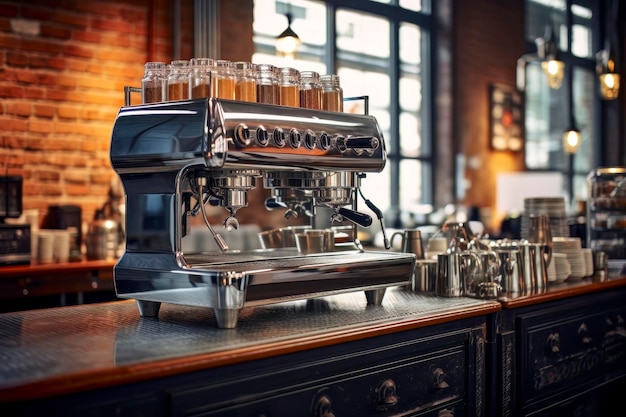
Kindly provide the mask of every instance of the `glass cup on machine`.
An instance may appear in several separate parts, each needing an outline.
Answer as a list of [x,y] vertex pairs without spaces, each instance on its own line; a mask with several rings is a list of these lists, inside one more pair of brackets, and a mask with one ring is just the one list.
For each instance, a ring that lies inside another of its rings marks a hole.
[[300,72],[293,68],[286,67],[278,69],[279,99],[279,104],[285,106],[296,107],[300,107]]
[[235,77],[235,99],[240,101],[253,102],[257,102],[257,84],[255,74],[256,65],[252,63],[239,61],[232,64]]
[[300,107],[312,109],[321,110],[322,106],[322,88],[320,81],[319,73],[312,71],[303,71],[299,74],[301,75],[300,92]]
[[167,92],[166,88],[167,82],[167,65],[163,62],[147,62],[145,65],[145,71],[142,80],[142,103],[156,103],[165,101]]
[[276,73],[276,67],[270,64],[258,64],[256,73],[257,87],[257,102],[267,104],[279,104],[279,88]]
[[343,112],[343,91],[340,85],[340,80],[338,75],[330,74],[320,76],[320,81],[322,88],[322,109],[328,111]]
[[216,82],[213,84],[217,87],[214,96],[220,98],[234,100],[236,96],[235,91],[235,76],[232,62],[225,60],[216,60],[215,64]]
[[214,60],[210,58],[193,58],[190,63],[191,66],[189,76],[190,77],[189,88],[191,98],[208,98],[212,96],[212,90],[211,86],[213,81]]
[[169,66],[169,74],[167,80],[167,100],[169,101],[189,99],[189,73],[190,72],[189,61],[185,60],[173,60]]

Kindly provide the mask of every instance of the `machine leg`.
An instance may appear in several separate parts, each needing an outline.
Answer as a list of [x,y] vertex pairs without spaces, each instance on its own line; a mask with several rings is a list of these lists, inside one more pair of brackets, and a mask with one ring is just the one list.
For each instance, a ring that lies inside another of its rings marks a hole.
[[366,290],[365,293],[368,305],[381,305],[386,289],[387,288],[378,288],[380,289],[370,290]]
[[156,302],[141,300],[136,300],[136,302],[139,312],[142,317],[158,317],[158,315],[161,304],[160,302]]
[[216,315],[217,324],[219,328],[234,328],[237,326],[239,311],[239,309],[214,309],[215,317]]

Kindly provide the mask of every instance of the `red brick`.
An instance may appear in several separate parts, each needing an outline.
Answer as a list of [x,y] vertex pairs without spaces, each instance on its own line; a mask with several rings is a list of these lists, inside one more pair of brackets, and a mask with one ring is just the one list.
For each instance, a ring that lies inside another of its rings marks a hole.
[[79,72],[83,72],[87,71],[91,63],[83,59],[69,58],[65,61],[65,62],[68,69],[72,71]]
[[24,88],[20,86],[7,84],[3,83],[4,84],[0,84],[0,98],[21,98],[25,97]]
[[54,69],[62,70],[66,68],[65,63],[65,59],[60,57],[49,57],[38,55],[32,56],[31,54],[30,59],[30,66],[35,69],[42,68],[49,70]]
[[11,32],[11,26],[10,19],[0,17],[0,32]]
[[49,21],[51,18],[51,9],[38,6],[32,6],[27,4],[23,4],[21,8],[20,13],[21,17],[28,19],[36,20],[41,21]]
[[41,23],[41,35],[45,37],[50,37],[63,40],[66,40],[71,38],[72,33],[69,29],[61,27],[47,23]]
[[34,120],[28,120],[28,130],[34,132],[47,133],[55,131],[55,123],[50,121],[39,119]]
[[30,70],[19,70],[17,71],[16,72],[16,76],[17,82],[27,84],[37,84],[39,79],[38,74]]
[[15,50],[18,46],[20,42],[19,37],[15,35],[11,34],[8,34],[0,32],[0,48],[1,48],[9,50]]
[[56,107],[51,105],[36,103],[34,106],[34,114],[39,117],[43,117],[52,118],[56,113]]
[[17,17],[19,12],[19,8],[17,5],[9,4],[0,4],[0,16],[13,17]]
[[81,184],[70,183],[66,183],[65,186],[65,190],[67,195],[70,196],[83,196],[88,195],[90,194],[90,190],[89,185],[85,183]]
[[50,88],[51,89],[46,89],[45,99],[46,98],[47,99],[61,101],[67,100],[68,94],[67,92],[62,90]]
[[51,55],[55,55],[60,54],[63,50],[62,46],[56,41],[51,41],[39,39],[29,38],[22,38],[19,44],[19,49],[30,52],[36,51],[37,52],[43,52]]
[[71,105],[63,104],[58,107],[58,114],[59,118],[66,119],[77,119],[80,117],[81,111],[80,107]]
[[20,52],[18,52],[8,51],[6,57],[6,62],[11,65],[14,66],[23,67],[28,66],[29,62],[29,58],[27,54]]
[[3,132],[23,132],[27,130],[28,124],[26,120],[6,117],[1,115],[0,120]]
[[65,55],[84,58],[93,58],[93,50],[80,46],[76,44],[66,44],[63,48],[63,52]]
[[48,89],[44,89],[37,85],[30,85],[26,87],[25,87],[23,91],[23,96],[24,98],[33,99],[41,99],[45,97],[48,93]]
[[17,78],[16,70],[11,68],[0,68],[0,81],[2,81],[8,84],[10,83],[12,84],[16,82]]
[[132,23],[117,19],[94,18],[92,22],[93,27],[97,29],[106,30],[120,33],[124,34],[128,34],[133,33],[134,29]]
[[8,101],[5,104],[5,114],[10,115],[26,117],[31,115],[32,111],[32,105],[30,102]]
[[75,30],[73,34],[72,38],[79,41],[91,43],[102,43],[103,37],[107,34],[103,34],[96,32],[92,31],[80,30]]
[[84,15],[71,11],[57,9],[53,14],[52,19],[55,22],[64,24],[72,26],[79,28],[86,28],[88,20]]

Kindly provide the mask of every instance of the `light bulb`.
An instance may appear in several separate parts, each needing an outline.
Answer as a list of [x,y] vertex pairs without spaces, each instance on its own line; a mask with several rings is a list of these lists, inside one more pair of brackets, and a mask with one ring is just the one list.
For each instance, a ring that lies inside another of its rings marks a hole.
[[570,129],[563,134],[564,145],[565,151],[571,154],[576,153],[580,145],[581,141],[581,134],[579,130],[574,129]]
[[620,75],[615,73],[604,73],[599,75],[600,85],[600,92],[603,99],[608,100],[613,100],[618,98],[620,85]]
[[541,63],[543,71],[547,75],[549,87],[553,89],[557,89],[561,87],[564,76],[564,72],[565,66],[564,62],[554,59],[550,59],[552,60],[544,61]]

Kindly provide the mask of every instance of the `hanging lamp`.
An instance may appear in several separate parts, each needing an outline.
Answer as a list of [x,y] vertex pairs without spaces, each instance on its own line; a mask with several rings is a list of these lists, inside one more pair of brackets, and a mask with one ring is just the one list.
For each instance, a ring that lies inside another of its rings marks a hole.
[[288,22],[288,26],[281,34],[277,36],[276,41],[276,50],[279,55],[285,57],[293,59],[298,48],[301,44],[301,41],[299,37],[291,27],[292,17],[291,13],[286,13],[286,17]]

